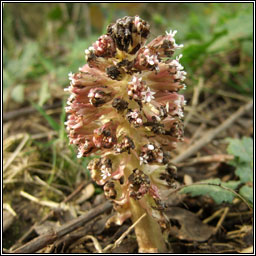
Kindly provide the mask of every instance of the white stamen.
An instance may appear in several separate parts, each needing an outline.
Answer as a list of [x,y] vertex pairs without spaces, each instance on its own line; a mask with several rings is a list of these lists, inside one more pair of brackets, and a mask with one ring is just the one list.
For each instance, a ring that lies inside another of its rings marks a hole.
[[172,31],[171,29],[170,32],[166,31],[166,35],[169,36],[174,37],[176,35],[177,31],[177,30]]
[[150,150],[154,150],[154,145],[150,144],[148,146],[149,151]]
[[139,16],[135,16],[134,24],[137,28],[138,22],[139,24],[140,17]]
[[81,158],[83,155],[83,154],[80,150],[77,155],[77,158]]
[[101,171],[101,175],[103,179],[105,179],[110,176],[111,176],[110,172],[107,170],[105,165],[103,165]]
[[166,107],[167,114],[169,111],[169,102],[167,102]]
[[143,101],[148,103],[152,101],[151,100],[155,98],[153,95],[157,92],[155,92],[151,91],[149,87],[146,89],[148,90],[141,93],[144,97]]

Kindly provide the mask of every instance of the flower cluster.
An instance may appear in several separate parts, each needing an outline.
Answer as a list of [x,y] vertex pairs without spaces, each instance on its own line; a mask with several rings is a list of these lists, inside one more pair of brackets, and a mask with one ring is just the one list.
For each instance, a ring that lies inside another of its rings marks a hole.
[[180,62],[181,55],[177,57],[173,57],[175,50],[183,46],[176,43],[174,37],[177,31],[171,31],[154,39],[145,46],[150,28],[148,24],[137,16],[134,17],[125,17],[108,26],[106,35],[102,36],[85,51],[87,64],[80,68],[78,73],[69,73],[70,85],[66,90],[71,93],[67,103],[66,111],[69,115],[66,124],[70,143],[78,146],[78,157],[85,157],[89,155],[101,156],[92,160],[88,166],[92,177],[97,184],[103,185],[106,196],[113,202],[119,212],[118,219],[120,224],[133,213],[129,206],[131,200],[136,200],[146,212],[152,216],[160,223],[164,223],[163,206],[164,192],[173,186],[175,169],[171,164],[168,152],[175,148],[177,142],[182,140],[183,132],[182,120],[185,101],[183,95],[178,94],[179,90],[185,88],[184,81],[186,74]]

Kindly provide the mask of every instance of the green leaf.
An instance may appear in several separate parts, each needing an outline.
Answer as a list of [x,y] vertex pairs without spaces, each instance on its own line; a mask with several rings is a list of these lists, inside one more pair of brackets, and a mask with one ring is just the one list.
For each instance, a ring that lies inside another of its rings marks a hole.
[[239,177],[241,181],[245,183],[248,182],[252,182],[253,180],[253,173],[252,168],[249,163],[244,163],[246,164],[241,163],[243,164],[238,164],[236,170],[235,169],[235,174]]
[[225,24],[217,28],[217,31],[224,31],[228,32],[222,37],[221,37],[217,40],[210,46],[208,50],[211,52],[223,49],[229,49],[234,45],[233,42],[244,38],[251,38],[253,33],[253,16],[251,12],[247,12],[249,13],[241,13],[236,17],[232,19],[228,19]]
[[39,100],[38,104],[39,106],[43,106],[43,105],[51,96],[51,94],[49,92],[49,86],[48,82],[43,82],[43,83],[40,89],[39,96]]
[[48,14],[48,18],[52,20],[60,20],[62,17],[62,11],[60,7],[61,6],[57,6],[53,8],[52,8],[50,12]]
[[244,185],[244,186],[240,188],[239,193],[241,196],[245,198],[248,203],[250,203],[250,205],[253,205],[253,188],[246,185]]
[[247,13],[240,13],[236,18],[228,20],[228,21],[224,26],[229,32],[228,31],[229,38],[233,40],[241,38],[247,38],[253,35],[253,13],[249,12]]
[[15,80],[13,76],[4,68],[3,69],[3,88],[4,90],[8,88],[13,84]]
[[16,86],[15,86],[11,92],[11,95],[12,99],[19,103],[23,103],[24,101],[24,90],[25,86],[20,84]]
[[242,51],[247,55],[252,58],[253,56],[253,41],[247,40],[245,41],[243,41],[242,44]]
[[42,55],[44,54],[40,54],[38,57],[38,58],[40,62],[43,66],[47,72],[51,72],[51,71],[55,70],[56,67],[55,66],[53,62],[53,60],[49,59],[44,56]]
[[53,118],[48,115],[42,107],[32,102],[31,103],[38,111],[47,121],[52,128],[56,131],[58,132],[60,128],[60,126]]
[[25,44],[21,44],[25,46],[23,46],[21,53],[17,54],[14,59],[9,59],[5,67],[5,68],[8,73],[8,75],[12,77],[16,81],[20,82],[25,79],[28,74],[33,70],[33,65],[35,64],[38,54],[38,50],[39,46],[37,42],[33,42],[29,41]]
[[3,103],[5,103],[8,98],[8,97],[11,92],[12,86],[15,80],[13,76],[4,68],[3,69]]
[[236,167],[235,174],[240,178],[241,182],[252,182],[253,180],[253,142],[251,138],[249,137],[243,137],[241,140],[237,139],[228,138],[229,144],[227,148],[227,152],[235,156],[234,160],[229,163],[235,167]]
[[229,144],[227,148],[227,152],[230,154],[234,155],[234,156],[239,158],[239,162],[251,162],[253,159],[253,142],[251,138],[247,137],[243,137],[242,140],[236,139],[228,138]]
[[15,62],[15,67],[16,73],[13,72],[16,78],[22,79],[31,71],[36,59],[38,52],[39,45],[35,42],[28,42],[24,47],[22,53],[22,54],[19,59]]
[[220,181],[220,179],[208,179],[210,180],[206,180],[199,182],[204,184],[193,184],[184,188],[180,190],[180,193],[188,193],[192,196],[201,196],[199,195],[207,196],[211,197],[217,204],[224,202],[232,203],[235,194],[225,188],[225,187],[233,190],[234,189],[240,184],[240,181],[232,181],[225,183]]
[[65,126],[64,121],[65,123],[66,115],[65,107],[66,105],[66,101],[63,100],[62,105],[62,112],[60,118],[60,122],[59,137],[62,140],[60,141],[64,141],[66,139],[67,141],[67,138]]
[[167,21],[164,16],[158,13],[157,13],[155,14],[154,14],[152,18],[155,24],[163,25],[167,23]]
[[224,188],[228,188],[234,190],[235,190],[241,182],[239,181],[229,180],[231,181],[225,182],[221,182],[221,186],[226,187]]

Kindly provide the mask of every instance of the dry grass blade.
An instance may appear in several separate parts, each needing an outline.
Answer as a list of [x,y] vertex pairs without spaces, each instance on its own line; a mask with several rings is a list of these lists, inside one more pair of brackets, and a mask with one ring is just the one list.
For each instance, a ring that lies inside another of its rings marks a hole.
[[178,162],[177,167],[181,167],[194,165],[199,163],[203,163],[220,162],[226,162],[234,159],[234,157],[233,155],[223,154],[215,154],[213,155],[205,156],[193,158],[183,163],[179,163]]
[[96,207],[92,209],[86,213],[76,218],[57,228],[51,233],[46,234],[44,235],[40,235],[24,245],[11,252],[13,253],[33,253],[43,248],[47,245],[50,244],[55,241],[59,238],[67,234],[84,225],[96,217],[112,208],[112,205],[108,202],[105,203]]
[[92,240],[94,246],[97,252],[98,253],[102,253],[102,251],[103,253],[102,248],[99,242],[94,236],[90,235],[85,235],[87,236],[83,237],[74,243],[73,243],[71,247],[70,245],[70,248],[74,248],[78,245],[89,239]]
[[225,207],[223,211],[223,213],[216,226],[214,230],[214,234],[216,234],[223,222],[226,216],[229,211],[229,207]]
[[[3,115],[3,121],[6,122],[19,117],[22,116],[30,114],[37,112],[37,110],[33,107],[24,107],[26,108],[17,109],[13,111],[7,112],[6,111]],[[43,106],[44,111],[45,110],[55,108],[57,108],[61,106],[62,102],[58,102],[56,103],[51,105]]]
[[206,224],[208,223],[215,218],[220,216],[224,209],[222,208],[220,209],[213,213],[213,214],[202,221],[205,225]]
[[63,197],[64,197],[64,193],[60,190],[57,189],[52,186],[51,186],[46,182],[41,179],[37,176],[35,174],[34,178],[35,182],[40,185],[45,187],[50,190]]
[[17,215],[16,213],[10,205],[11,204],[5,203],[3,203],[3,209],[7,210],[9,212],[14,216],[18,216]]
[[124,239],[131,231],[146,215],[146,213],[144,213],[141,217],[128,228],[115,242],[114,244],[111,244],[107,246],[103,249],[103,252],[107,252],[108,250],[113,249],[117,247],[121,244]]
[[28,134],[23,134],[23,138],[19,145],[15,150],[13,153],[4,165],[3,167],[3,171],[5,171],[10,165],[22,149],[28,140],[29,138]]
[[241,94],[233,93],[235,92],[225,91],[220,89],[216,91],[216,93],[223,96],[232,98],[237,99],[241,101],[248,102],[250,99],[250,97],[245,96]]
[[251,246],[249,247],[244,249],[239,252],[241,253],[253,253],[254,251],[254,250],[253,246]]
[[253,99],[246,104],[241,107],[225,121],[220,125],[214,129],[209,131],[202,137],[196,142],[192,145],[186,150],[182,153],[173,159],[172,162],[175,164],[180,162],[186,159],[195,153],[200,149],[207,144],[212,141],[213,138],[221,132],[225,130],[232,125],[235,120],[240,117],[246,112],[252,108],[253,104]]
[[253,232],[252,230],[252,226],[250,225],[242,225],[241,227],[240,225],[238,230],[234,230],[227,232],[227,238],[230,239],[240,238],[244,235],[242,234],[245,234],[249,232]]
[[204,82],[203,78],[201,77],[200,76],[198,83],[199,84],[195,87],[194,88],[194,92],[192,100],[192,108],[190,108],[189,113],[187,115],[186,119],[184,121],[184,126],[186,127],[195,111],[196,111],[196,107],[198,103],[199,96],[202,88],[203,88]]
[[29,200],[39,204],[43,206],[46,206],[52,209],[58,209],[69,210],[70,208],[69,206],[63,203],[58,203],[51,201],[41,200],[31,195],[26,192],[22,191],[20,191],[20,195],[28,199]]

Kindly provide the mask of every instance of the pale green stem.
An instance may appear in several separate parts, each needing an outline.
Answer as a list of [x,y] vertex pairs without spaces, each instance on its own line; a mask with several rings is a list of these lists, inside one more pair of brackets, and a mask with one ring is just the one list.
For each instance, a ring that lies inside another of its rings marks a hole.
[[[154,220],[148,213],[135,227],[135,231],[139,248],[139,253],[162,253],[167,251],[163,235],[162,234],[161,229],[159,225],[156,220]],[[134,222],[139,219],[142,215],[146,213],[146,210],[143,208],[141,206],[138,202],[133,199],[130,199],[131,210],[132,214],[132,221]]]

